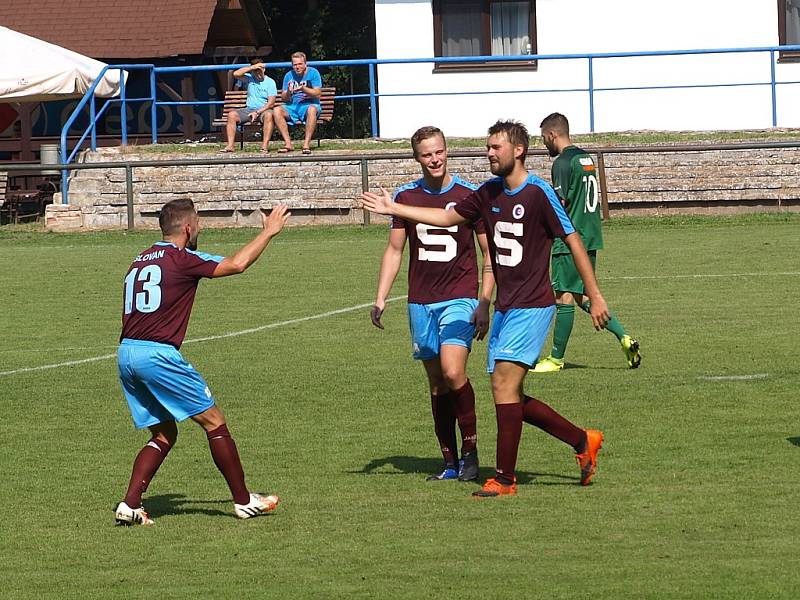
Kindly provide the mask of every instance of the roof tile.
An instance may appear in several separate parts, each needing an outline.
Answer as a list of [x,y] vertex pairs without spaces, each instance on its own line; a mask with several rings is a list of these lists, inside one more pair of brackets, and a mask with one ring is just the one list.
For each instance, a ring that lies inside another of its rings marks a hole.
[[33,3],[28,0],[3,0],[0,4],[0,25],[70,49],[95,58],[153,58],[183,54],[202,54],[210,23],[217,0],[176,0],[166,3],[149,0],[129,0],[123,4],[112,0],[43,0]]

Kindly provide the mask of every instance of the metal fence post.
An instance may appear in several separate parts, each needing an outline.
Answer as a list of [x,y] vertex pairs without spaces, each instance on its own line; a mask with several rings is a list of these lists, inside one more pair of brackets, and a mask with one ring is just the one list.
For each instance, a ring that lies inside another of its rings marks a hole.
[[96,110],[95,95],[93,94],[90,101],[90,117],[91,139],[91,150],[95,152],[97,148],[96,125]]
[[771,72],[771,97],[772,119],[772,127],[777,127],[777,114],[776,91],[776,80],[775,57],[775,51],[771,49],[770,53],[771,66],[770,64]]
[[[364,192],[369,191],[369,181],[368,162],[366,158],[362,158],[360,161],[362,184],[362,191]],[[369,211],[362,207],[363,225],[370,225],[370,215]]]
[[150,85],[152,98],[151,111],[151,134],[152,144],[157,144],[157,105],[156,98],[157,92],[155,74],[155,70],[153,67],[150,71]]
[[127,230],[134,230],[134,215],[132,177],[132,168],[129,164],[125,166],[126,189],[127,203]]
[[125,77],[120,77],[121,115],[121,143],[123,146],[127,145],[127,103],[126,92]]
[[[62,129],[59,150],[60,161],[62,165],[68,163],[67,133],[67,129]],[[66,169],[61,169],[61,204],[65,205],[68,204],[68,183],[69,171]]]
[[608,197],[605,168],[603,152],[598,152],[598,173],[600,190],[601,210],[602,219],[606,220],[609,219],[610,215],[608,201]]
[[588,60],[589,92],[589,100],[590,132],[593,133],[595,132],[594,106],[594,94],[593,71],[593,58],[589,56]]
[[369,65],[369,76],[370,98],[371,133],[373,138],[378,136],[377,109],[375,82],[375,64],[371,62]]

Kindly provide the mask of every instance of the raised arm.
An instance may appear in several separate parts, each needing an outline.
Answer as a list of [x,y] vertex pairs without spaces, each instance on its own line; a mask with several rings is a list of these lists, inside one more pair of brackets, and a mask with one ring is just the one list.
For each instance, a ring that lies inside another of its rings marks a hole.
[[281,99],[284,103],[290,103],[292,98],[292,92],[288,89],[286,80],[284,80],[282,88],[278,92]]
[[212,275],[215,278],[238,274],[243,272],[258,259],[268,244],[283,228],[291,214],[285,204],[278,204],[272,210],[268,216],[259,210],[262,220],[262,229],[254,239],[245,245],[231,257],[227,257],[218,264]]
[[610,319],[610,314],[606,302],[601,293],[588,255],[578,232],[574,232],[563,238],[570,250],[577,270],[583,281],[586,295],[591,302],[590,313],[595,329],[603,329]]
[[377,328],[384,329],[380,319],[385,309],[385,302],[401,266],[403,252],[406,241],[406,234],[404,229],[393,229],[390,233],[389,241],[382,258],[378,281],[375,303],[370,314],[372,322]]
[[410,206],[393,202],[388,192],[381,187],[381,194],[375,194],[371,192],[363,192],[361,197],[363,207],[373,213],[400,217],[404,219],[445,228],[466,223],[467,219],[458,214],[455,210],[448,210],[436,208]]
[[257,63],[240,68],[232,72],[233,77],[242,80],[246,80],[245,75],[248,73],[258,69],[265,69],[266,67],[265,63]]

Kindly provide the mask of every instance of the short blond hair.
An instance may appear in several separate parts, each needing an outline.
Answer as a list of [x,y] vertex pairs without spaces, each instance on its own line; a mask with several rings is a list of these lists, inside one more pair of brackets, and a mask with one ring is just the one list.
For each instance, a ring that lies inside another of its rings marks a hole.
[[421,142],[426,139],[437,136],[441,137],[446,147],[446,140],[442,131],[438,128],[434,126],[425,126],[418,129],[411,137],[411,144],[414,155],[416,156],[418,147]]
[[291,56],[292,59],[296,58],[300,58],[301,59],[305,62],[307,62],[307,58],[305,53],[300,51],[296,51],[298,52],[294,52]]

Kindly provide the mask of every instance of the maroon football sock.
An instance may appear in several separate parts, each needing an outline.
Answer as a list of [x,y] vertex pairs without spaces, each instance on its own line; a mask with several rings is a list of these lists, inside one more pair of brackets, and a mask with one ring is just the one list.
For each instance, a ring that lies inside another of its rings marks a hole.
[[449,392],[446,394],[431,394],[431,404],[435,430],[436,435],[439,442],[444,461],[447,465],[455,465],[458,461],[456,453],[457,444],[455,428],[456,420],[456,415],[453,400]]
[[129,484],[124,501],[130,508],[140,508],[142,501],[142,495],[147,489],[151,481],[170,450],[170,445],[158,438],[151,438],[138,454],[135,459]]
[[586,439],[585,431],[570,422],[545,403],[529,396],[524,396],[524,408],[523,417],[525,422],[535,426],[573,447],[577,452],[581,451]]
[[523,406],[519,403],[496,405],[497,430],[497,441],[496,454],[497,458],[496,471],[496,479],[502,483],[508,485],[514,482],[516,462],[521,435],[523,418]]
[[466,453],[473,451],[476,447],[477,437],[475,403],[475,396],[474,391],[468,379],[464,386],[457,390],[453,390],[450,392],[453,399],[458,425],[461,433],[462,445],[462,456]]
[[250,500],[249,492],[245,484],[244,472],[241,464],[236,445],[229,432],[227,426],[223,424],[217,428],[207,432],[210,450],[215,464],[224,477],[229,487],[235,503],[240,504],[247,504]]

